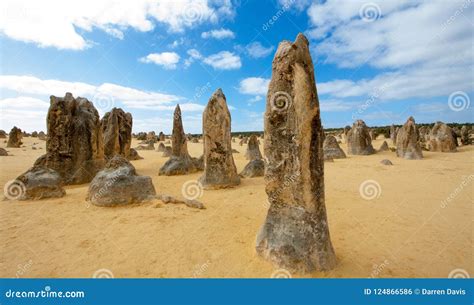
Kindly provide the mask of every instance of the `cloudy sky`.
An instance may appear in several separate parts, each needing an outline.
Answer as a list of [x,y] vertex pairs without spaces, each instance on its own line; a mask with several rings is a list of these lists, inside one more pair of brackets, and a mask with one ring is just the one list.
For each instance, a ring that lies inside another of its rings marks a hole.
[[102,115],[113,107],[120,107],[134,115],[134,132],[152,130],[170,133],[173,108],[178,102],[182,107],[186,132],[200,133],[202,112],[211,94],[219,87],[223,89],[231,111],[233,131],[262,130],[267,87],[271,74],[271,62],[279,42],[283,40],[293,40],[300,31],[309,38],[315,69],[324,127],[342,127],[361,117],[370,126],[402,123],[412,114],[418,122],[444,121],[449,122],[473,122],[474,76],[474,0],[345,1],[251,0],[151,0],[117,1],[1,0],[0,5],[0,45],[1,49],[0,74],[1,129],[8,130],[15,124],[26,131],[45,130],[45,119],[50,95],[62,96],[67,92],[90,99]]

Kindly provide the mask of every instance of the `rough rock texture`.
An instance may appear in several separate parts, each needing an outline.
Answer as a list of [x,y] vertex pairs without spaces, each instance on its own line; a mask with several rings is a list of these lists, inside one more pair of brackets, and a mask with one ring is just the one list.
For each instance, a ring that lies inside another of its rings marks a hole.
[[392,124],[390,128],[390,138],[392,142],[393,145],[396,145],[397,131],[396,126]]
[[324,156],[325,160],[327,158],[335,159],[346,158],[346,155],[342,149],[340,148],[336,138],[334,136],[330,135],[325,137],[323,144],[323,148]]
[[3,149],[5,148],[0,148],[0,156],[8,156],[8,154],[7,150]]
[[192,158],[194,164],[197,169],[197,170],[202,171],[205,169],[204,156],[205,155],[201,155],[201,157],[197,158]]
[[134,148],[130,148],[129,154],[128,156],[128,160],[139,160],[143,159]]
[[165,136],[163,132],[160,132],[158,138],[159,141],[165,141],[166,140]]
[[7,138],[7,135],[5,131],[4,130],[0,130],[0,139],[3,139]]
[[103,137],[104,149],[104,154],[106,159],[110,159],[116,155],[120,155],[129,158],[132,137],[131,134],[133,121],[132,120],[132,115],[123,111],[121,108],[114,108],[105,114],[101,121],[101,125]]
[[195,165],[188,152],[187,147],[187,142],[182,123],[181,111],[179,105],[177,105],[174,114],[173,124],[172,139],[172,153],[169,160],[167,160],[163,166],[159,169],[159,175],[164,175],[168,176],[173,175],[183,175],[194,172],[198,171]]
[[142,202],[154,198],[156,194],[151,178],[147,176],[141,176],[137,175],[134,166],[126,159],[119,154],[109,160],[109,161],[104,169],[97,173],[90,185],[88,191],[87,198],[92,204],[100,206],[109,206],[124,205]]
[[422,159],[423,157],[422,151],[419,142],[419,133],[416,126],[415,121],[413,117],[409,117],[406,122],[398,132],[397,134],[396,145],[397,150],[396,151],[397,156],[405,159],[414,160]]
[[136,137],[137,139],[138,140],[142,140],[140,141],[146,140],[147,136],[147,133],[145,132],[139,132]]
[[36,161],[35,165],[43,165],[58,172],[60,175],[64,184],[80,184],[90,182],[98,171],[103,168],[105,163],[104,156],[102,131],[101,130],[99,115],[95,107],[91,102],[84,98],[79,97],[75,99],[71,93],[66,93],[65,98],[60,98],[53,96],[50,97],[50,106],[47,117],[47,131],[46,154],[41,157]]
[[389,149],[389,147],[387,141],[384,141],[378,150],[379,152],[388,151]]
[[247,164],[239,175],[242,177],[246,178],[259,177],[264,176],[265,164],[263,160],[261,159],[256,159],[251,161]]
[[31,137],[38,137],[38,132],[37,131],[33,131],[31,134]]
[[144,145],[140,145],[135,148],[137,150],[155,150],[155,148],[153,142],[150,141],[150,142]]
[[310,272],[316,270],[331,270],[336,264],[336,259],[330,238],[325,205],[324,186],[323,133],[320,117],[320,111],[314,76],[314,70],[308,46],[308,41],[304,35],[299,34],[294,43],[287,41],[280,43],[272,64],[272,76],[267,95],[265,122],[264,153],[267,161],[265,172],[266,191],[270,205],[265,222],[257,237],[256,248],[258,253],[282,268],[299,272]]
[[38,134],[38,139],[46,141],[47,139],[46,134],[42,131],[41,130]]
[[157,152],[164,152],[166,149],[164,144],[163,143],[159,143],[157,150]]
[[348,132],[347,137],[348,153],[354,155],[367,155],[374,154],[375,151],[371,143],[371,139],[368,128],[363,120],[358,120],[354,122],[354,123],[350,131]]
[[384,165],[393,165],[393,163],[389,160],[387,159],[383,159],[385,160],[381,160],[380,163]]
[[436,122],[430,132],[429,137],[428,146],[430,151],[443,152],[457,152],[455,140],[451,128],[447,125],[441,122]]
[[14,148],[18,148],[23,144],[21,141],[23,134],[21,130],[15,126],[15,127],[12,128],[9,134],[8,142],[7,143],[7,147]]
[[248,142],[247,147],[246,153],[245,154],[245,158],[250,161],[255,160],[261,159],[262,157],[259,147],[259,141],[256,135],[251,135]]
[[162,154],[162,157],[170,157],[172,154],[172,150],[171,146],[165,146],[165,148]]
[[204,150],[204,172],[199,180],[204,188],[225,188],[234,186],[240,184],[240,177],[238,176],[232,153],[231,138],[231,118],[226,101],[226,99],[221,89],[217,89],[211,97],[203,113],[203,128]]
[[470,145],[472,141],[471,142],[469,131],[466,125],[463,125],[460,132],[461,137],[461,141],[462,145]]
[[153,144],[157,142],[158,141],[158,137],[157,137],[155,132],[153,131],[151,131],[147,133],[146,138],[147,143],[153,143]]
[[25,187],[19,200],[36,200],[48,198],[56,198],[63,197],[66,193],[62,186],[61,178],[59,174],[55,171],[51,169],[47,168],[43,166],[34,166],[24,173],[15,180],[21,181]]

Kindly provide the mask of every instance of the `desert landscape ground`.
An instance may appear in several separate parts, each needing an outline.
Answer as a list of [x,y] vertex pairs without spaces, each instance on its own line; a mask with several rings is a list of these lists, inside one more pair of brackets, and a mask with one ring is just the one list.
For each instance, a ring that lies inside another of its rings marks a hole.
[[[181,204],[164,204],[159,200],[130,206],[105,208],[92,205],[85,200],[89,184],[65,186],[66,197],[33,201],[2,200],[0,207],[0,276],[30,278],[47,277],[88,278],[104,269],[116,278],[130,277],[134,278],[229,277],[262,278],[278,277],[280,270],[256,254],[255,247],[256,235],[265,218],[268,207],[263,177],[243,179],[238,187],[219,190],[204,190],[199,200],[205,204],[206,209],[194,209]],[[347,159],[337,159],[332,162],[325,162],[325,183],[326,203],[331,237],[337,258],[337,267],[331,271],[306,274],[291,274],[292,277],[316,277],[320,278],[347,277],[430,277],[445,278],[458,267],[473,275],[472,256],[472,222],[474,146],[458,146],[456,154],[424,151],[422,160],[407,160],[396,157],[395,152],[387,151],[365,156],[348,155]],[[181,199],[183,183],[200,178],[202,172],[178,176],[159,176],[158,171],[167,159],[160,152],[143,150],[138,152],[145,159],[131,161],[140,175],[150,176],[158,194],[168,194]],[[0,185],[5,184],[30,168],[36,159],[45,152],[45,141],[25,136],[22,148],[7,148],[10,156],[0,157]],[[381,187],[372,200],[363,199],[359,191],[360,185],[367,180],[376,181]],[[244,157],[247,144],[240,146],[237,141],[231,144],[238,152],[233,155],[239,173],[248,162]],[[202,156],[203,143],[188,143],[189,154],[194,157]],[[372,143],[377,149],[385,139],[380,135]],[[383,158],[393,161],[393,166],[386,166],[380,163]],[[132,147],[138,146],[138,141],[133,138]],[[6,144],[2,140],[0,147],[5,148]],[[340,146],[347,152],[346,143]]]

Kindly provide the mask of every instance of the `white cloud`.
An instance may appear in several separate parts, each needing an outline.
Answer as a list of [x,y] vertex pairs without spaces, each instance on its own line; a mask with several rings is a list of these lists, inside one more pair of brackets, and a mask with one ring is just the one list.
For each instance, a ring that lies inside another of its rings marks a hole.
[[160,53],[152,53],[146,56],[147,57],[140,58],[140,61],[146,63],[152,63],[163,66],[166,69],[176,69],[176,64],[180,61],[180,57],[177,53],[173,52],[164,52]]
[[274,48],[275,47],[271,46],[266,48],[259,42],[254,42],[246,46],[247,53],[252,57],[255,58],[262,58],[267,56],[273,52]]
[[248,77],[250,78],[246,78],[241,81],[238,89],[240,93],[244,94],[253,95],[266,95],[268,90],[268,87],[270,80],[268,79],[257,77]]
[[228,70],[239,69],[241,66],[241,60],[239,56],[234,54],[234,53],[227,51],[221,51],[221,52],[211,55],[203,59],[203,63],[204,63],[211,66],[215,69],[220,70]]
[[202,38],[206,39],[210,38],[221,39],[231,38],[229,39],[235,38],[235,33],[228,29],[220,28],[222,29],[207,31],[209,32],[203,32],[201,35]]
[[153,30],[155,23],[164,24],[170,32],[182,32],[186,29],[207,22],[215,24],[220,20],[233,17],[234,11],[230,0],[215,1],[207,0],[187,0],[167,1],[151,0],[121,1],[107,0],[85,1],[73,0],[69,1],[53,0],[36,1],[26,0],[2,0],[0,4],[2,15],[0,19],[0,32],[13,39],[25,42],[34,43],[41,47],[54,47],[60,49],[82,50],[91,45],[77,30],[91,31],[95,28],[102,30],[118,38],[123,38],[123,31],[130,28],[143,32]]
[[[49,104],[49,95],[62,96],[67,92],[71,92],[75,97],[82,96],[93,102],[101,115],[113,107],[123,107],[124,111],[139,110],[147,110],[162,111],[169,114],[170,119],[177,103],[180,103],[183,114],[198,113],[204,111],[204,105],[191,102],[185,98],[175,95],[151,91],[145,91],[110,83],[104,83],[98,86],[84,83],[55,80],[44,80],[31,76],[0,75],[0,110],[2,118],[0,128],[7,130],[15,125],[26,130],[45,130],[45,120]],[[136,119],[134,112],[134,130],[150,130],[151,127],[140,129],[142,118]],[[201,132],[196,127],[193,122],[193,132]],[[162,130],[169,130],[171,124]],[[14,97],[7,97],[6,95],[17,95]]]
[[472,58],[472,25],[469,18],[474,14],[473,1],[463,0],[444,1],[440,0],[426,1],[383,1],[375,0],[371,3],[379,7],[378,18],[370,22],[364,21],[358,14],[367,2],[361,0],[353,1],[329,0],[323,3],[314,3],[308,10],[311,26],[309,31],[314,52],[318,57],[322,57],[326,63],[332,63],[343,68],[357,68],[369,66],[375,69],[375,76],[362,79],[337,79],[317,84],[318,92],[322,96],[333,100],[360,97],[364,100],[371,99],[378,102],[419,98],[448,97],[454,91],[472,92],[473,74],[474,65]]

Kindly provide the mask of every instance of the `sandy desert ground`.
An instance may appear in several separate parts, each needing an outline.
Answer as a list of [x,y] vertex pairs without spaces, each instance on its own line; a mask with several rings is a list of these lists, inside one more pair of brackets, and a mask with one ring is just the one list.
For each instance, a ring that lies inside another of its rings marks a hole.
[[[186,277],[271,277],[277,269],[256,255],[254,248],[256,234],[265,217],[267,209],[263,178],[242,179],[242,184],[237,188],[214,191],[205,191],[200,199],[206,206],[205,210],[192,209],[183,205],[166,205],[157,200],[145,204],[126,207],[110,208],[91,206],[85,200],[88,185],[66,187],[67,195],[61,199],[22,202],[5,200],[0,203],[0,277],[92,277],[97,270],[108,269],[116,278],[129,277],[175,278]],[[390,151],[368,156],[351,156],[325,165],[326,202],[332,240],[338,259],[337,269],[305,275],[311,277],[445,277],[453,270],[459,267],[474,276],[472,250],[473,222],[474,146],[460,147],[458,153],[440,153],[424,152],[425,159],[417,161],[399,159]],[[139,151],[144,160],[132,161],[139,174],[151,176],[157,192],[180,197],[182,185],[187,181],[197,179],[202,173],[172,177],[158,176],[158,169],[167,160],[156,151]],[[30,167],[45,150],[45,142],[34,138],[24,138],[25,148],[7,148],[12,156],[0,157],[0,182],[2,186]],[[380,196],[372,200],[363,199],[359,192],[360,184],[367,180],[375,180],[380,186]],[[232,143],[240,153],[233,156],[240,172],[247,163],[244,157],[245,147]],[[202,152],[202,143],[188,143],[190,154],[198,158]],[[394,166],[383,166],[379,161],[386,158],[393,162]],[[384,140],[376,140],[373,147],[378,148]],[[32,150],[33,143],[37,147],[42,149]],[[0,147],[6,147],[2,139]],[[135,139],[132,147],[138,146]]]

